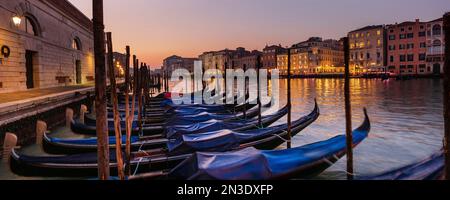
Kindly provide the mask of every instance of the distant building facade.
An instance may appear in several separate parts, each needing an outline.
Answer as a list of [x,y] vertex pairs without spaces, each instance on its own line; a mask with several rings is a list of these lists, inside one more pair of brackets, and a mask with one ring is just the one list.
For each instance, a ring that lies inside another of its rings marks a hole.
[[388,49],[388,72],[398,75],[420,75],[427,74],[427,64],[426,60],[427,54],[427,41],[426,24],[417,19],[415,22],[404,22],[399,24],[389,25],[387,27],[388,43],[387,41]]
[[[291,47],[291,74],[296,75],[326,74],[343,73],[344,69],[344,54],[342,41],[332,40],[333,39],[324,40],[318,37],[314,37],[303,42],[296,44]],[[277,56],[277,67],[280,71],[280,75],[287,75],[288,59],[287,52]]]
[[58,86],[81,84],[94,81],[94,65],[92,21],[66,0],[0,0],[0,16],[3,18],[0,21],[0,46],[2,50],[0,57],[0,92],[7,92],[18,91],[36,88],[46,88]]
[[444,70],[445,40],[443,26],[443,19],[441,18],[429,22],[426,24],[427,34],[426,41],[427,39],[427,56],[426,60],[427,64],[427,68],[425,69],[425,73],[434,74],[436,75],[443,74]]
[[263,49],[262,56],[262,64],[263,69],[274,70],[272,69],[277,69],[277,56],[281,55],[286,53],[286,49],[284,48],[280,45],[273,45],[269,46],[265,45],[267,46]]
[[195,58],[185,58],[178,56],[174,55],[167,58],[163,61],[163,64],[162,71],[169,73],[169,75],[173,73],[172,72],[178,69],[185,69],[189,71],[191,73],[193,73],[194,69],[194,63],[199,59]]
[[377,25],[375,26],[369,26],[349,32],[348,36],[349,40],[350,48],[350,71],[355,74],[378,73],[382,73],[386,71],[387,60],[386,37],[386,33],[384,25]]
[[214,51],[206,52],[199,56],[199,59],[202,61],[203,65],[203,70],[207,71],[208,70],[213,69],[217,69],[221,71],[225,71],[225,67],[231,68],[233,63],[232,62],[233,59],[237,52],[245,51],[245,49],[241,48],[236,49],[238,50],[232,50],[226,49],[218,51]]
[[248,51],[242,52],[241,53],[234,56],[232,61],[234,64],[234,68],[232,69],[244,69],[246,70],[251,69],[255,69],[259,66],[257,66],[258,61],[258,57],[262,58],[263,53],[259,51],[255,50],[251,52]]

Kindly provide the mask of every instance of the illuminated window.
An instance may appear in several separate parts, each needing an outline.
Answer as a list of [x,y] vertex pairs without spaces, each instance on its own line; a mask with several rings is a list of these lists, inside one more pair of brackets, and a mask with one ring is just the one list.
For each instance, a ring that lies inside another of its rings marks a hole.
[[381,40],[379,38],[377,41],[377,45],[380,46],[381,46]]
[[381,35],[381,31],[379,29],[377,32],[378,37],[379,36]]

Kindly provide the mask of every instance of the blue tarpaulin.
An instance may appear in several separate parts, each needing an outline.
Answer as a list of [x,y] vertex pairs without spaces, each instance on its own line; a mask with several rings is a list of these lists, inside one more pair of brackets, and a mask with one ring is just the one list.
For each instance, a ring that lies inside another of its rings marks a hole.
[[[346,150],[346,137],[342,135],[328,140],[311,144],[296,148],[286,150],[264,151],[257,150],[253,148],[249,148],[239,151],[223,153],[196,153],[170,172],[169,177],[177,179],[200,180],[264,180],[271,179],[285,175],[303,168],[311,167],[309,165],[330,157]],[[370,128],[362,129],[360,128],[353,132],[353,140],[356,145],[362,142],[368,135]]]
[[222,152],[231,150],[240,146],[240,144],[247,142],[245,141],[255,140],[272,135],[278,134],[286,129],[286,125],[281,125],[274,127],[256,130],[245,131],[241,132],[237,132],[229,130],[223,130],[211,132],[204,133],[192,134],[184,135],[175,139],[171,139],[167,144],[168,149],[171,154],[177,154],[190,153],[200,151],[205,151],[212,152],[210,151]]
[[365,177],[359,179],[363,180],[435,180],[443,177],[445,164],[444,160],[445,160],[443,151],[441,151],[418,163],[416,163],[397,169],[378,175],[370,177]]

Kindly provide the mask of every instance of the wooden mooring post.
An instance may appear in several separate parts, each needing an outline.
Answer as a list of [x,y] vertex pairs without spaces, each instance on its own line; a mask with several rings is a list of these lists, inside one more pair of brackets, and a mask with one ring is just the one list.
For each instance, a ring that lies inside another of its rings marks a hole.
[[347,179],[349,180],[353,180],[354,178],[353,173],[354,175],[353,162],[353,146],[352,123],[351,101],[350,84],[350,70],[349,66],[350,54],[349,41],[348,37],[344,37],[344,47],[345,69],[345,84],[344,88],[345,98],[345,109],[346,127],[346,131],[347,161]]
[[118,104],[119,104],[118,99],[116,79],[116,76],[114,67],[113,56],[112,33],[108,31],[107,35],[108,57],[108,67],[109,75],[111,90],[111,100],[113,105],[114,121],[114,127],[116,143],[116,158],[117,164],[118,176],[120,180],[125,180],[124,165],[122,154],[122,136],[121,123]]
[[108,180],[110,176],[109,161],[109,142],[107,126],[107,110],[106,106],[107,102],[106,91],[107,88],[106,83],[105,52],[106,52],[105,45],[104,20],[103,5],[103,0],[93,0],[93,23],[94,43],[95,65],[95,90],[96,124],[98,152],[98,175],[100,180]]
[[132,125],[135,119],[136,105],[137,92],[138,84],[138,77],[137,79],[138,73],[138,68],[139,62],[135,54],[133,57],[133,71],[134,69],[133,76],[133,84],[132,82],[133,88],[133,94],[132,98],[130,114],[128,119],[127,120],[127,124],[128,128],[130,131],[130,133],[127,133],[127,143],[126,150],[127,162],[126,166],[127,166],[126,172],[130,174],[131,176],[131,170],[130,166],[131,160],[131,135]]
[[137,80],[138,80],[137,90],[138,106],[138,118],[139,134],[141,133],[142,127],[142,118],[143,100],[143,90],[142,92],[143,86],[143,73],[144,63],[141,63],[141,65],[139,69],[138,70]]
[[134,115],[134,112],[130,113],[129,95],[130,91],[130,46],[126,46],[126,51],[125,72],[125,110],[126,114],[125,118],[126,126],[126,137],[125,158],[125,175],[130,177],[131,173],[130,163],[131,157],[131,134],[130,115]]
[[444,110],[445,130],[444,144],[445,162],[445,179],[450,181],[450,12],[444,15],[444,21],[445,43],[445,50],[444,81]]
[[288,73],[287,80],[287,98],[288,116],[288,123],[287,138],[288,136],[287,147],[288,149],[292,148],[292,111],[291,92],[291,50],[292,49],[288,48],[287,53],[288,60],[287,61],[288,66],[287,69]]
[[257,100],[259,112],[258,117],[258,126],[261,128],[263,128],[262,119],[262,109],[261,94],[261,90],[260,73],[262,63],[261,61],[261,57],[259,54],[257,57],[257,64],[256,68],[257,72]]

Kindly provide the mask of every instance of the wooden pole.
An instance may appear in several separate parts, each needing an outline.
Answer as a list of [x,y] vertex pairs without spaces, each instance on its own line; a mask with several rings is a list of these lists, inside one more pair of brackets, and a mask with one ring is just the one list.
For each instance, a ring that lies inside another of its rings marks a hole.
[[288,116],[288,131],[287,129],[288,135],[287,147],[288,149],[292,148],[292,112],[291,93],[291,50],[290,48],[286,51],[288,51],[287,56],[287,62],[288,66],[287,69],[288,73],[287,80],[287,98]]
[[106,79],[105,56],[105,38],[103,17],[103,0],[93,0],[93,24],[94,42],[95,64],[95,91],[96,95],[95,97],[96,127],[98,147],[98,175],[100,180],[108,180],[110,175],[109,162],[109,142],[107,126],[107,110],[106,105],[107,101],[106,92]]
[[445,56],[444,79],[444,110],[445,130],[444,146],[445,156],[445,179],[450,181],[450,13],[446,13],[444,16],[444,21],[445,43]]
[[148,105],[149,99],[149,72],[147,64],[145,62],[143,72],[143,83],[144,99],[143,108],[142,108],[144,112],[143,111],[144,118],[146,115],[146,106]]
[[[134,69],[133,78],[133,94],[132,98],[130,116],[127,122],[130,133],[128,134],[127,132],[127,139],[129,139],[131,140],[131,135],[132,126],[135,120],[136,105],[136,101],[138,84],[138,78],[137,80],[138,72],[137,73],[138,69],[139,62],[134,54],[133,59],[133,71]],[[126,147],[128,151],[127,154],[128,159],[127,162],[128,169],[126,170],[131,174],[130,164],[131,158],[131,141],[130,142],[130,146],[128,147],[129,146]]]
[[142,108],[143,102],[142,93],[143,83],[142,85],[143,79],[143,63],[141,63],[141,66],[139,70],[138,70],[139,72],[137,78],[138,76],[138,84],[137,88],[138,90],[137,94],[138,98],[138,118],[139,134],[141,133],[142,127]]
[[[244,104],[243,109],[244,119],[247,119],[247,105],[246,107],[247,99],[246,101],[247,93],[247,77],[244,75]],[[247,67],[245,63],[243,66],[244,74],[245,74],[246,70],[247,72]]]
[[125,73],[125,86],[126,84],[125,91],[125,99],[126,97],[125,104],[125,110],[126,114],[125,118],[126,124],[126,138],[125,159],[125,163],[126,161],[125,170],[126,176],[130,176],[131,174],[130,162],[131,158],[131,133],[132,121],[130,121],[130,115],[131,115],[135,114],[132,112],[130,113],[129,97],[130,89],[130,55],[130,46],[126,46],[126,52]]
[[350,82],[350,74],[349,59],[350,55],[349,40],[347,36],[345,39],[344,37],[344,46],[345,68],[345,84],[344,88],[345,98],[345,108],[346,126],[346,130],[347,160],[347,176],[348,180],[352,180],[354,179],[353,172],[354,174],[353,165],[353,147],[352,124],[352,118],[351,105]]
[[259,54],[257,57],[257,67],[256,65],[257,71],[257,89],[258,95],[257,99],[259,112],[258,117],[259,127],[262,128],[263,128],[262,119],[262,110],[261,93],[261,88],[260,77],[261,61],[261,57]]
[[122,134],[120,118],[119,110],[118,105],[118,100],[116,80],[115,73],[113,57],[112,34],[113,33],[109,32],[107,34],[108,57],[108,62],[111,91],[111,100],[113,105],[114,121],[114,125],[116,144],[116,156],[118,175],[120,180],[125,180],[124,168],[124,164],[122,156]]

